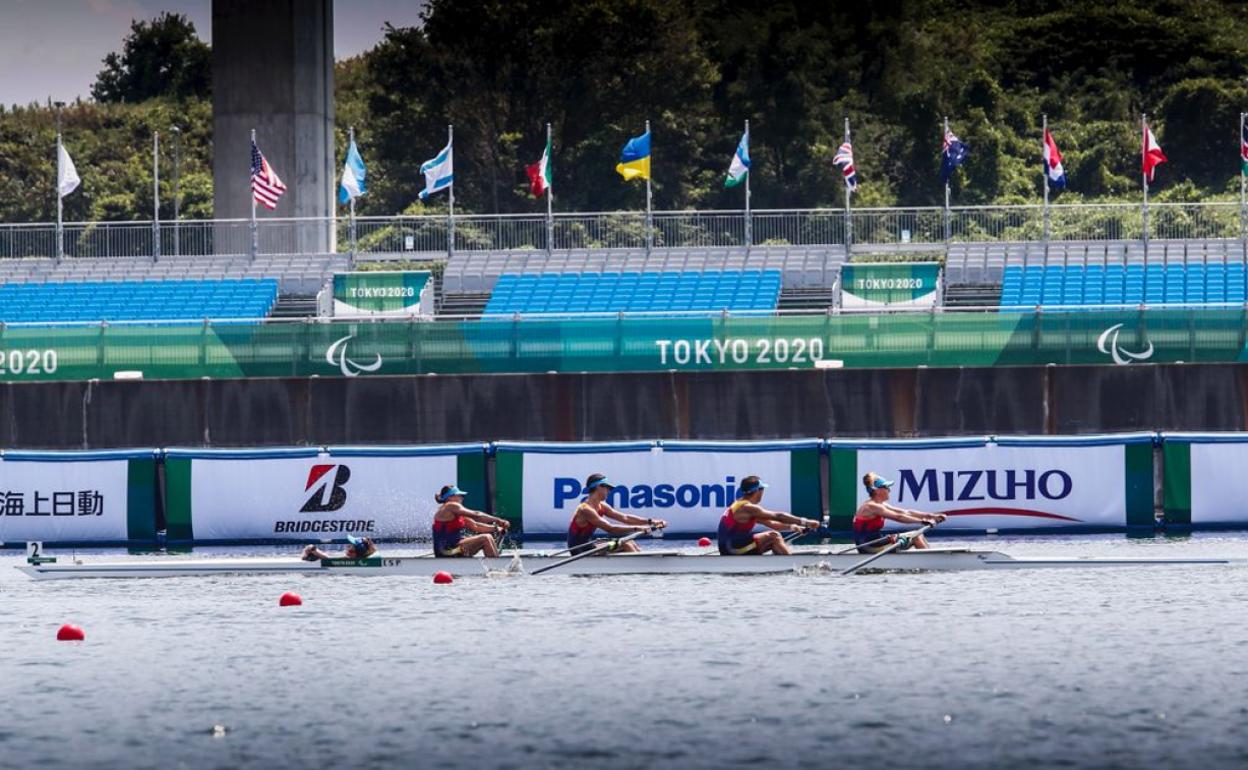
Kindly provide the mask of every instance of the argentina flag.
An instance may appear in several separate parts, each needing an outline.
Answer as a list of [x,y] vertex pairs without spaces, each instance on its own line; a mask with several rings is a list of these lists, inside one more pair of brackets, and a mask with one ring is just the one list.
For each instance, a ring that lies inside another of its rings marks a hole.
[[366,169],[353,137],[349,144],[346,160],[342,172],[339,194],[339,203],[345,204],[366,193]]

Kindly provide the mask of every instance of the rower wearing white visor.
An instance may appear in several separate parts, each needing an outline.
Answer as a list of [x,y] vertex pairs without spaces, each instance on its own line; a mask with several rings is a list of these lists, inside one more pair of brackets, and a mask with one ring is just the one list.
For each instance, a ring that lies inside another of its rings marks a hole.
[[[589,549],[596,532],[600,530],[612,535],[627,535],[633,533],[665,528],[668,523],[662,519],[646,518],[618,511],[605,501],[615,485],[601,473],[589,475],[585,485],[586,498],[577,508],[569,524],[567,535],[567,547],[575,554]],[[628,540],[611,549],[623,552],[637,552],[641,550],[634,541]],[[620,523],[613,525],[612,520]]]
[[891,488],[895,482],[884,478],[873,472],[868,472],[862,481],[869,497],[858,509],[853,520],[853,534],[860,553],[874,553],[899,541],[903,544],[896,550],[906,550],[910,548],[925,549],[930,546],[921,532],[910,532],[885,535],[882,530],[887,520],[908,524],[938,524],[947,518],[945,514],[934,514],[900,508],[889,503]]

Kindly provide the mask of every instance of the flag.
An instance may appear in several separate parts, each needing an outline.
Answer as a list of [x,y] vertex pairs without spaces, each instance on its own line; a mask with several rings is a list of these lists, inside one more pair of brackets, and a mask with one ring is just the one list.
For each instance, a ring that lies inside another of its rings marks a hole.
[[643,135],[630,139],[623,148],[620,162],[616,167],[617,172],[627,181],[639,178],[644,179],[650,179],[651,166],[650,159],[650,133],[648,129]]
[[452,187],[453,183],[453,142],[449,141],[447,145],[438,155],[422,164],[420,171],[425,175],[426,187],[418,196],[423,200],[433,194]]
[[1148,183],[1153,181],[1156,167],[1167,160],[1149,126],[1145,122],[1143,133],[1142,166],[1142,171]]
[[77,189],[81,181],[73,162],[63,144],[58,144],[58,172],[57,187],[60,197],[65,197]]
[[857,187],[857,182],[856,169],[854,163],[851,142],[847,141],[840,145],[833,159],[833,163],[842,170],[843,177],[850,192],[855,192]]
[[251,183],[254,201],[271,210],[275,209],[278,200],[287,188],[270,166],[253,139],[251,146]]
[[339,202],[344,205],[367,192],[366,179],[366,169],[353,137],[349,144],[342,173],[339,194]]
[[959,140],[951,131],[945,130],[942,148],[942,157],[941,174],[942,182],[947,185],[955,169],[964,162],[969,153],[969,147]]
[[548,135],[548,140],[543,153],[539,161],[526,167],[526,172],[530,181],[530,192],[535,197],[540,197],[550,191],[552,186],[551,159],[552,147],[552,140]]
[[1062,162],[1062,157],[1051,134],[1046,128],[1044,132],[1042,155],[1046,178],[1050,187],[1059,190],[1064,189],[1066,182],[1066,178]]
[[743,134],[730,164],[724,186],[728,188],[736,186],[746,179],[751,165],[749,154],[749,135],[748,130]]
[[1241,173],[1248,174],[1248,121],[1241,120]]

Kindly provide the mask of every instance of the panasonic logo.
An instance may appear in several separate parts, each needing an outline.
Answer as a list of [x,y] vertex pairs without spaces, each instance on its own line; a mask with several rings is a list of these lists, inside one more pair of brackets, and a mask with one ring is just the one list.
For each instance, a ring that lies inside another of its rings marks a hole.
[[920,472],[906,468],[898,473],[898,503],[906,500],[947,501],[1017,500],[1034,500],[1039,498],[1058,500],[1068,497],[1074,487],[1069,473],[1056,469],[1039,472],[1033,469],[1023,470],[984,470],[942,471],[927,469]]
[[[608,496],[607,501],[612,507],[622,510],[632,508],[684,508],[688,509],[705,508],[725,508],[735,500],[737,485],[734,476],[727,476],[722,484],[671,484],[616,486]],[[571,503],[575,505],[585,499],[582,482],[576,478],[556,477],[553,481],[553,505],[555,509],[563,509]]]

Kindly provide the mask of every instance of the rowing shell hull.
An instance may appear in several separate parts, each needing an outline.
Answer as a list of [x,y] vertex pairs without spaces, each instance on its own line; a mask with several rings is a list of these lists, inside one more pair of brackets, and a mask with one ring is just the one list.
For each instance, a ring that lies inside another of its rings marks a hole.
[[[361,576],[430,576],[442,570],[458,577],[487,575],[496,572],[526,573],[562,561],[567,557],[550,557],[537,552],[520,557],[476,558],[387,557],[362,560],[337,559],[309,562],[290,558],[176,559],[159,556],[114,562],[64,562],[20,565],[16,568],[36,579],[106,578],[143,578],[228,575],[302,574],[335,574]],[[550,575],[705,574],[762,574],[812,570],[843,571],[865,558],[858,554],[836,554],[824,548],[787,555],[722,556],[716,553],[648,552],[582,558],[551,570]],[[886,554],[870,564],[870,571],[954,571],[1051,568],[1091,568],[1242,564],[1244,560],[1217,558],[1015,558],[1000,552],[963,549],[934,549]]]

